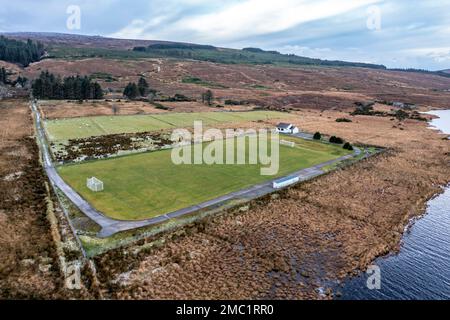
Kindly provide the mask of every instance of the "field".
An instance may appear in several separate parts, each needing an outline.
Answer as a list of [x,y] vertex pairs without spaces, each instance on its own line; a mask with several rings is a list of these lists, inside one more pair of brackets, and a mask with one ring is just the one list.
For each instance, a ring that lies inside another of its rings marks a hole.
[[[46,101],[39,101],[39,108],[44,119],[55,120],[65,118],[72,118],[94,116],[140,115],[147,114],[176,113],[199,112],[208,112],[217,111],[216,107],[211,107],[199,102],[194,101],[188,102],[158,102],[169,110],[157,108],[149,102],[135,101],[119,101],[115,100],[111,101],[84,101],[81,105],[79,102],[71,101],[48,100]],[[251,111],[254,106],[236,106],[225,106],[219,111]],[[116,113],[113,112],[116,107]]]
[[[171,160],[171,150],[166,150],[80,164],[60,167],[59,172],[64,180],[68,183],[97,209],[111,217],[122,220],[132,220],[149,218],[194,205],[226,194],[235,191],[294,172],[347,154],[341,147],[295,139],[296,147],[292,148],[280,145],[280,164],[278,174],[274,176],[260,176],[260,165],[183,165],[174,165]],[[86,178],[95,176],[104,182],[105,188],[104,192],[95,193],[86,188]],[[248,139],[245,151],[235,146],[235,152],[245,152],[248,160]]]
[[[383,153],[313,180],[292,187],[272,197],[266,197],[249,202],[246,210],[236,206],[222,214],[203,218],[159,237],[149,236],[141,241],[112,250],[94,258],[100,289],[105,299],[329,299],[341,295],[334,283],[367,268],[376,258],[399,249],[402,235],[411,219],[423,214],[426,201],[438,193],[449,183],[450,155],[448,140],[421,121],[348,114],[355,109],[355,102],[379,101],[415,103],[424,111],[437,108],[448,108],[450,93],[450,78],[429,74],[372,69],[271,64],[230,64],[156,57],[150,54],[127,51],[135,46],[148,46],[151,42],[97,38],[102,44],[95,44],[93,40],[75,36],[70,43],[60,39],[43,41],[54,46],[52,53],[59,59],[44,59],[25,68],[0,61],[11,72],[9,79],[15,79],[20,75],[32,80],[46,69],[58,76],[87,75],[97,79],[107,93],[107,101],[91,102],[46,101],[41,110],[46,120],[92,116],[103,116],[105,128],[80,127],[80,119],[74,119],[73,127],[53,126],[63,138],[84,134],[86,130],[103,134],[124,124],[107,122],[113,115],[112,105],[118,104],[120,109],[115,119],[131,119],[139,114],[222,111],[252,109],[256,106],[291,111],[289,121],[305,131],[339,136],[350,142],[387,147]],[[38,159],[38,150],[34,141],[29,106],[26,101],[0,101],[2,137],[0,144],[0,248],[0,298],[70,298],[70,290],[63,291],[63,274],[58,271],[59,260],[46,214],[49,208],[44,187],[46,179]],[[87,198],[91,195],[85,189],[86,176],[95,175],[105,180],[106,192],[98,197],[111,193],[108,199],[87,199],[94,203],[104,200],[103,206],[125,207],[142,206],[141,213],[155,214],[147,209],[152,205],[161,209],[165,201],[186,206],[185,199],[191,196],[207,198],[225,192],[223,188],[257,182],[256,168],[239,168],[239,175],[232,166],[225,171],[213,173],[216,180],[202,181],[203,172],[217,168],[191,166],[189,178],[180,173],[165,180],[163,185],[154,182],[164,176],[164,157],[152,159],[157,153],[144,154],[90,162],[59,168],[67,180]],[[142,75],[169,110],[156,109],[149,102],[124,102],[121,95],[128,82],[137,82]],[[94,237],[98,226],[69,205],[73,224],[81,237],[92,239],[88,244],[105,245]],[[215,121],[214,126],[247,127],[268,126],[277,120],[229,123]],[[61,233],[68,258],[73,256],[72,231],[66,226]],[[211,87],[215,97],[213,107],[201,103],[201,94]],[[163,101],[177,94],[182,94],[197,101],[181,103]],[[54,199],[55,212],[59,215],[58,224],[64,225],[64,213]],[[324,145],[305,142],[305,155]],[[213,58],[200,51],[195,59],[228,58],[219,52]],[[294,166],[283,157],[280,172]],[[161,126],[173,127],[151,115],[149,119]],[[375,110],[389,111],[391,106],[376,103]],[[239,101],[240,106],[227,106],[225,100]],[[105,136],[101,142],[105,147],[113,138]],[[350,123],[335,122],[336,118],[350,118]],[[129,231],[128,237],[146,231]],[[177,193],[163,192],[173,186]],[[294,160],[301,157],[296,154],[288,157]],[[266,60],[267,53],[256,56]],[[191,189],[182,188],[183,184],[190,184]],[[128,181],[117,178],[126,174]],[[209,188],[197,187],[205,182]],[[132,187],[134,195],[125,190]],[[148,126],[137,122],[136,127]]]
[[98,136],[110,134],[144,132],[185,127],[193,127],[194,121],[203,121],[203,125],[211,125],[223,123],[234,123],[273,119],[286,119],[290,117],[289,114],[271,111],[254,111],[250,112],[218,112],[196,113],[182,113],[143,115],[117,116],[106,116],[75,118],[56,120],[49,120],[45,122],[45,126],[48,137],[50,141],[61,141],[76,138],[86,138],[92,136]]
[[[323,279],[342,279],[359,270],[364,271],[375,258],[398,248],[402,234],[411,218],[422,214],[425,200],[442,191],[440,186],[448,183],[450,166],[448,141],[421,121],[405,120],[400,123],[385,117],[355,116],[352,123],[336,123],[335,118],[350,117],[346,111],[299,111],[297,124],[307,131],[319,131],[329,135],[337,135],[349,141],[385,146],[391,149],[384,153],[346,168],[291,188],[276,199],[268,198],[251,203],[248,211],[242,212],[237,209],[194,225],[159,247],[155,244],[151,252],[136,259],[127,253],[147,250],[152,242],[141,247],[133,246],[111,252],[97,259],[96,266],[105,291],[126,273],[127,278],[120,282],[120,288],[108,296],[117,299],[330,299],[339,294],[340,288],[331,288],[332,284]],[[326,297],[318,295],[319,287],[326,293]]]

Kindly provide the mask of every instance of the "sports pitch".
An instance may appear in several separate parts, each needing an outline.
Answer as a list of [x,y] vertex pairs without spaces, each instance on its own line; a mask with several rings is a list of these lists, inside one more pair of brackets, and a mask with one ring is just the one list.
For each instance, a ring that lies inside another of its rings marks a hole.
[[147,115],[102,116],[60,119],[56,120],[49,120],[45,121],[45,130],[50,141],[64,141],[76,138],[86,138],[92,136],[98,136],[110,134],[143,132],[186,127],[192,127],[195,121],[202,121],[204,125],[209,126],[222,123],[234,123],[273,119],[288,119],[292,116],[286,113],[271,111],[249,111],[245,112],[211,112],[189,113],[175,113]]
[[[173,164],[171,160],[171,150],[165,150],[140,154],[63,166],[58,168],[61,177],[98,210],[110,217],[120,220],[140,220],[154,217],[207,201],[232,192],[274,179],[311,166],[349,154],[349,152],[337,146],[291,138],[285,138],[296,142],[296,147],[280,145],[279,153],[280,157],[278,174],[271,176],[260,176],[261,165],[238,165],[200,164],[202,165]],[[86,188],[86,179],[93,176],[97,177],[104,182],[104,191],[95,193]],[[246,156],[248,156],[248,141],[247,139]],[[238,150],[236,145],[235,154]],[[269,157],[271,152],[269,147]]]

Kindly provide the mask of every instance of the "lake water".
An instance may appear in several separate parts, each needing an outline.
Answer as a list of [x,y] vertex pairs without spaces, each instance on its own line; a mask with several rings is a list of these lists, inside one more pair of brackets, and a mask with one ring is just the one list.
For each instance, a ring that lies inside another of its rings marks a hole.
[[438,111],[433,111],[425,112],[425,113],[433,115],[440,117],[435,119],[434,119],[430,122],[430,126],[433,128],[437,129],[445,133],[450,134],[450,110],[440,110]]
[[[367,284],[370,275],[364,273],[359,276],[346,281],[342,287],[338,289],[342,294],[341,299],[385,299],[396,300],[417,299],[421,300],[436,299],[450,299],[450,187],[447,187],[444,193],[429,201],[427,205],[426,215],[415,222],[404,235],[399,253],[380,258],[373,263],[380,268],[381,289],[368,289]],[[445,133],[450,134],[450,110],[428,112],[441,118],[435,119],[429,124]]]

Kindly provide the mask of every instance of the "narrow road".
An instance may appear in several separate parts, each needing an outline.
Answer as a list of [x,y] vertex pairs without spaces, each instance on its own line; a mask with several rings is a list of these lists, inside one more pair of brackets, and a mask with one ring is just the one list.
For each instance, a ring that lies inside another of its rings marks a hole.
[[[108,237],[119,232],[125,231],[156,224],[191,213],[199,210],[221,205],[230,200],[237,199],[242,199],[249,200],[269,194],[279,190],[272,187],[274,181],[279,180],[279,178],[241,190],[192,206],[150,219],[135,221],[126,221],[113,219],[106,216],[94,208],[85,200],[62,179],[58,173],[52,162],[43,127],[41,117],[34,102],[32,105],[32,109],[36,124],[38,138],[43,156],[44,166],[47,175],[53,186],[61,190],[65,195],[81,212],[94,221],[102,228],[97,235],[102,238]],[[360,150],[355,148],[355,153],[331,160],[293,173],[285,177],[299,177],[301,182],[320,175],[324,173],[321,169],[326,166],[332,164],[351,158],[360,154]],[[306,138],[308,137],[298,134],[296,136]]]

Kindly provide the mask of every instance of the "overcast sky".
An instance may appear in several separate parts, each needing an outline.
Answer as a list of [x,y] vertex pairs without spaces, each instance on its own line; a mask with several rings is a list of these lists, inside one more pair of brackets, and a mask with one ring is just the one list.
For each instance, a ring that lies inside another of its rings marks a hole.
[[[450,0],[250,0],[127,0],[22,0],[18,1],[0,0],[0,32],[32,31],[74,33],[129,38],[181,41],[236,48],[249,46],[312,57],[376,63],[380,63],[390,67],[410,67],[434,70],[450,69]],[[70,5],[79,6],[81,13],[81,29],[67,28],[67,21],[70,15],[66,12]]]

